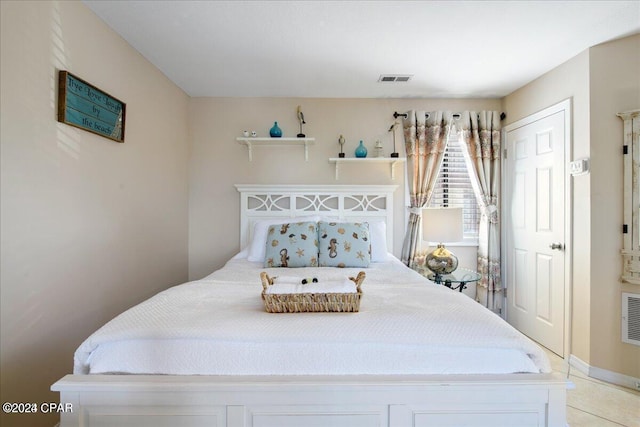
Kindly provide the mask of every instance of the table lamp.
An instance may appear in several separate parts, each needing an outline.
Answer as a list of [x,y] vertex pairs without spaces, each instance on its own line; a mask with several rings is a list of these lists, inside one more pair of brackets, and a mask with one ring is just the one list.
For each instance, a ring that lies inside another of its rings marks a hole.
[[462,208],[424,208],[422,211],[422,223],[423,239],[432,242],[439,242],[436,248],[428,254],[425,259],[425,266],[437,276],[453,273],[458,266],[458,258],[446,248],[443,242],[457,242],[463,240]]

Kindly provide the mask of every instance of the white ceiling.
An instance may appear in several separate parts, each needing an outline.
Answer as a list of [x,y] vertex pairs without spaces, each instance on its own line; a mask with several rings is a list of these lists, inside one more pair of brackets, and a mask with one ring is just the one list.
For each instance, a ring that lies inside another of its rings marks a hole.
[[[375,98],[502,97],[592,46],[640,31],[640,0],[625,1],[159,1],[83,0],[87,5],[111,27],[190,96]],[[378,83],[380,74],[410,74],[414,77],[408,83]]]

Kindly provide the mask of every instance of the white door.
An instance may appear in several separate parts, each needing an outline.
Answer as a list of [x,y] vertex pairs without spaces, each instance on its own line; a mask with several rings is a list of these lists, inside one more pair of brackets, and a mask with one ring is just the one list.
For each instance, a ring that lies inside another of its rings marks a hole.
[[507,295],[507,321],[523,333],[564,358],[565,326],[565,206],[565,144],[569,143],[566,131],[570,114],[568,101],[524,119],[505,128],[507,153],[504,184],[505,196],[506,256],[505,260]]

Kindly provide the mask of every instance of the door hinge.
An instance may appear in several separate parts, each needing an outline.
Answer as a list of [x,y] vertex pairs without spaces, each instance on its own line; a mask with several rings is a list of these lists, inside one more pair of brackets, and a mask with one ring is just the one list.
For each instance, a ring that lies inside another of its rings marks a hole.
[[627,155],[628,153],[628,145],[623,145],[623,155]]
[[623,224],[623,234],[627,234],[628,232],[628,226],[627,224]]
[[506,159],[507,159],[507,151],[506,147],[503,151],[503,158]]

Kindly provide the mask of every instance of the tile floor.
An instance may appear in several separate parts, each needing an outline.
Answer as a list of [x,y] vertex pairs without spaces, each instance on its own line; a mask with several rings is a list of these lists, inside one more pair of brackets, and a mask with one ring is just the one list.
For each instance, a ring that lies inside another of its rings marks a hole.
[[[576,387],[567,391],[567,421],[570,427],[640,427],[640,392],[601,381],[589,377],[572,367],[569,374],[569,379]],[[563,359],[548,351],[554,371],[567,375],[568,367]]]

